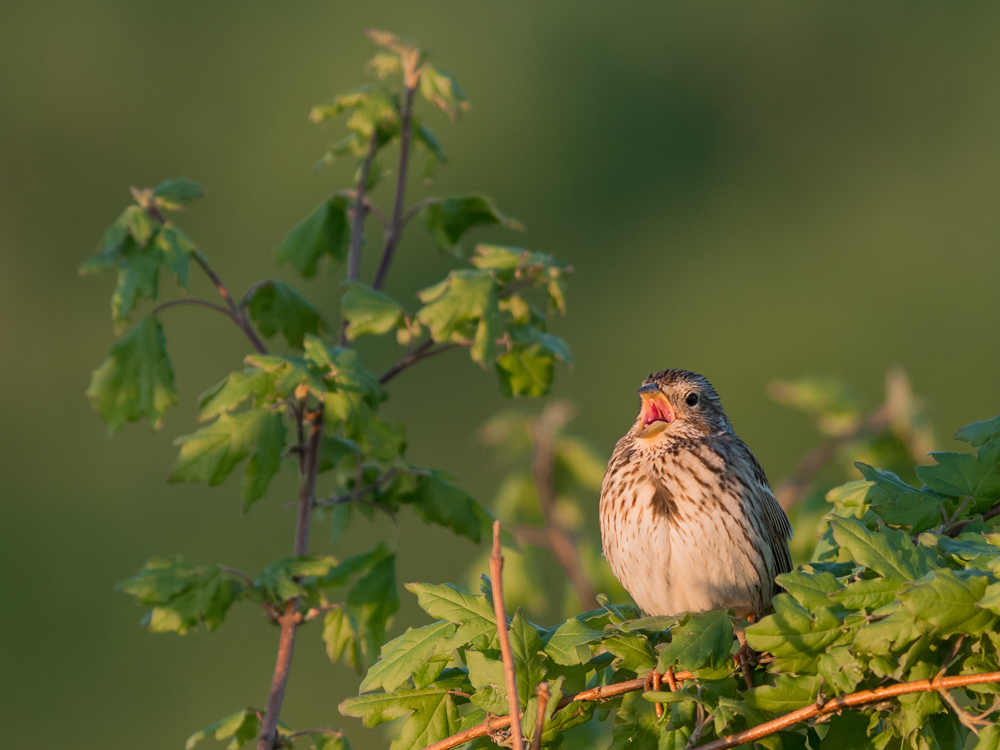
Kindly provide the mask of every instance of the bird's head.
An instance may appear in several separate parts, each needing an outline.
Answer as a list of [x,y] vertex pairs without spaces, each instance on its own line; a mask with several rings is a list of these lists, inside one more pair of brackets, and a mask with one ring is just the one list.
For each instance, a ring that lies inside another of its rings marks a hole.
[[641,400],[641,409],[631,432],[636,439],[648,445],[656,444],[676,438],[696,438],[732,429],[722,407],[718,395],[710,383],[702,376],[688,371],[671,369],[651,374],[638,390]]

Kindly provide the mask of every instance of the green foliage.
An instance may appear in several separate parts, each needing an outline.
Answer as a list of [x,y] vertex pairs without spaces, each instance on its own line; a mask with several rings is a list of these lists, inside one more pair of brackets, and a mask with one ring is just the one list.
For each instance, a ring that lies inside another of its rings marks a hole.
[[279,264],[289,263],[304,278],[312,278],[317,274],[320,262],[324,257],[329,256],[330,271],[337,270],[346,259],[349,239],[349,233],[346,200],[342,197],[334,196],[325,201],[291,229],[274,253]]
[[247,309],[251,318],[262,335],[269,338],[280,332],[284,337],[289,347],[301,350],[305,334],[320,335],[328,329],[322,316],[304,297],[291,287],[274,279],[256,285],[246,300]]
[[[974,494],[991,492],[988,479],[1000,466],[993,433],[980,439],[977,454],[935,454],[941,467],[963,466],[965,485],[949,472],[952,494],[910,486],[891,473],[864,467],[868,479],[830,493],[833,510],[824,521],[826,543],[811,562],[777,579],[784,590],[774,599],[774,612],[749,626],[724,612],[636,619],[601,596],[602,607],[547,628],[534,625],[519,608],[509,623],[520,705],[531,715],[536,685],[560,680],[562,694],[634,679],[654,667],[694,673],[677,691],[631,692],[602,707],[616,710],[612,748],[695,746],[761,723],[785,713],[856,691],[936,676],[1000,671],[1000,642],[995,634],[1000,618],[1000,537],[982,517],[1000,506],[996,501],[984,509]],[[503,666],[494,637],[496,622],[487,596],[469,594],[447,585],[413,584],[407,587],[434,621],[389,643],[361,686],[361,695],[342,702],[341,711],[371,724],[411,714],[393,748],[417,748],[481,721],[486,713],[508,713]],[[869,715],[842,714],[817,729],[804,723],[758,741],[765,747],[965,747],[970,721],[959,722],[951,705],[933,691],[914,693],[863,708]],[[551,714],[541,747],[558,747],[572,722],[593,720],[595,703],[575,703]],[[997,686],[986,684],[952,691],[970,714],[995,715]],[[489,426],[496,440],[515,445],[530,445],[539,423],[507,417]],[[748,644],[769,658],[752,667],[754,686],[748,689],[733,661],[736,628],[744,629]],[[434,703],[449,719],[432,724],[425,713],[408,711],[415,694],[440,696],[445,687],[460,692],[447,707]],[[895,507],[892,523],[875,509],[893,497],[911,498]],[[938,523],[927,529],[925,499],[935,500]],[[991,747],[996,736],[991,727],[980,733],[979,747]],[[986,431],[975,427],[958,432],[971,440]],[[664,716],[658,719],[651,703],[664,704]],[[522,721],[528,738],[534,722]]]

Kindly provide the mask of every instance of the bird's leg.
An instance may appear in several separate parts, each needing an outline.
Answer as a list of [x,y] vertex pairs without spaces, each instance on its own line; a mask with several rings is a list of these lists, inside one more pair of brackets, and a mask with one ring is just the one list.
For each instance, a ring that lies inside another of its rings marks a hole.
[[[752,689],[754,686],[750,664],[750,660],[755,654],[752,648],[748,645],[743,627],[738,625],[734,629],[735,634],[740,643],[740,647],[737,653],[734,657],[735,666],[741,670],[748,689]],[[755,615],[751,613],[746,618],[748,623],[752,623],[757,619]]]

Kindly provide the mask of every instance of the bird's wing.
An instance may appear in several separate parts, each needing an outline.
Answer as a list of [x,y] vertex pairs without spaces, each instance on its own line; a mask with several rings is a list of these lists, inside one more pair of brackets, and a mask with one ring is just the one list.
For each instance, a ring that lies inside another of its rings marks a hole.
[[794,533],[786,514],[777,501],[771,489],[765,473],[755,456],[743,442],[737,438],[736,445],[738,455],[749,467],[749,480],[746,484],[747,499],[752,505],[760,509],[766,537],[774,557],[775,574],[789,572],[792,568],[792,561],[787,542]]

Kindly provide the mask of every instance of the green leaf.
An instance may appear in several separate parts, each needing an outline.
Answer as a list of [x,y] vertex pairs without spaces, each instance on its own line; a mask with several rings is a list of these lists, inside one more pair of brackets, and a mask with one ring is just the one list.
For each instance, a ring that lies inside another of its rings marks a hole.
[[415,512],[424,522],[436,524],[449,528],[457,534],[467,537],[477,544],[481,541],[483,527],[492,525],[492,517],[466,492],[450,483],[448,475],[441,471],[433,470],[415,478],[413,491],[397,496],[398,502],[412,506]]
[[351,589],[346,599],[346,605],[352,612],[357,620],[362,652],[367,664],[373,664],[383,642],[388,621],[399,607],[399,600],[396,588],[395,555],[382,545],[377,548],[380,553],[377,561],[373,563],[370,569]]
[[755,649],[772,653],[775,657],[774,670],[800,672],[814,669],[817,658],[837,642],[849,642],[854,629],[860,625],[846,626],[827,608],[820,607],[812,611],[806,609],[786,594],[779,594],[774,600],[775,613],[746,628],[747,641]]
[[916,625],[921,631],[945,637],[958,633],[979,636],[996,625],[997,615],[980,607],[978,603],[985,594],[989,580],[985,575],[960,574],[950,569],[940,569],[904,588],[898,597],[903,606],[913,617]]
[[805,608],[828,607],[831,602],[827,595],[841,591],[844,587],[833,575],[827,572],[817,573],[808,573],[798,569],[791,572],[782,574],[777,577],[776,581],[782,588]]
[[235,750],[245,743],[255,740],[260,730],[260,725],[257,712],[254,708],[247,708],[222,719],[214,724],[191,735],[186,742],[185,750],[191,750],[197,743],[211,735],[218,741],[232,738],[227,750]]
[[146,418],[158,429],[167,407],[177,402],[178,396],[175,386],[173,369],[166,351],[166,344],[161,325],[154,316],[146,316],[123,337],[112,345],[109,357],[93,374],[87,394],[112,434],[127,422],[137,421]]
[[878,534],[871,532],[859,521],[834,516],[829,519],[837,543],[848,551],[852,559],[885,577],[904,581],[917,579],[929,571],[929,567],[925,559],[914,545],[909,535],[904,532],[885,528]]
[[202,187],[191,181],[183,178],[176,178],[163,181],[153,190],[153,195],[158,206],[164,209],[174,211],[181,210],[192,201],[204,197],[204,191]]
[[980,447],[994,438],[1000,435],[1000,415],[991,419],[975,422],[960,429],[954,434],[954,438],[961,441],[971,443],[973,447]]
[[585,663],[591,658],[590,644],[600,642],[604,636],[604,632],[590,627],[576,618],[572,618],[560,625],[551,635],[545,645],[544,651],[557,665],[572,666]]
[[451,690],[468,690],[468,682],[463,675],[439,680],[433,686],[417,689],[402,689],[390,694],[375,692],[345,699],[338,708],[343,715],[362,719],[365,726],[370,727],[395,719],[408,717],[400,735],[390,745],[391,750],[416,750],[431,744],[459,731],[460,719]]
[[510,351],[503,353],[496,358],[496,369],[500,379],[500,390],[503,395],[509,397],[525,395],[535,397],[544,396],[549,392],[554,374],[554,358],[543,351],[538,345],[527,347],[517,347]]
[[[661,738],[674,733],[664,730],[664,722],[656,720],[652,704],[644,700],[639,693],[627,693],[622,699],[622,704],[616,714],[612,740],[609,750],[658,750],[661,746]],[[684,747],[687,743],[686,736],[682,743],[676,747]],[[663,741],[669,742],[672,738]]]
[[241,372],[233,372],[218,384],[199,396],[199,406],[198,423],[204,423],[210,421],[222,414],[233,410],[252,397],[252,406],[257,407],[263,405],[266,396],[273,394],[274,373],[255,367],[250,367]]
[[1000,750],[1000,726],[993,724],[986,727],[980,730],[977,741],[972,750]]
[[967,495],[983,498],[996,499],[1000,497],[1000,439],[994,438],[982,446],[977,455],[943,452],[933,452],[929,455],[937,461],[937,465],[915,467],[916,474],[930,489],[945,495],[959,497]]
[[186,289],[189,285],[189,261],[196,251],[194,244],[185,234],[171,223],[167,222],[162,227],[156,238],[156,244],[162,255],[162,261],[167,270],[175,275],[178,283]]
[[871,510],[891,525],[908,527],[912,534],[927,530],[940,522],[941,498],[928,492],[917,490],[904,482],[894,473],[875,468],[857,461],[855,465],[866,479],[871,483],[865,493],[864,501],[870,504]]
[[467,230],[474,226],[491,225],[499,225],[509,229],[523,229],[520,223],[503,215],[491,200],[485,196],[474,194],[466,196],[446,198],[432,204],[423,209],[422,213],[425,225],[439,247],[457,257],[461,256],[459,241]]
[[366,85],[347,93],[336,96],[332,104],[314,107],[310,113],[310,119],[316,123],[336,117],[345,112],[351,112],[346,123],[349,130],[357,136],[358,146],[362,141],[364,146],[351,150],[360,157],[367,151],[369,141],[374,131],[376,138],[377,146],[380,147],[399,135],[401,118],[398,97],[385,86],[375,85]]
[[860,628],[855,635],[853,643],[853,649],[855,653],[868,654],[879,656],[888,656],[902,649],[919,638],[921,634],[914,622],[912,615],[904,609],[897,609],[884,619],[873,622]]
[[745,694],[747,702],[753,707],[763,711],[774,713],[785,713],[809,704],[815,702],[819,688],[819,677],[815,675],[802,675],[795,677],[787,675],[775,675],[775,685],[764,685],[748,690]]
[[140,244],[144,245],[153,231],[152,221],[143,209],[136,205],[131,205],[122,212],[104,233],[98,251],[79,267],[79,274],[86,275],[106,271],[117,264],[126,242],[130,238],[137,241],[137,237],[144,238]]
[[485,596],[469,594],[449,584],[438,585],[422,583],[408,583],[405,588],[417,596],[419,606],[432,617],[461,625],[458,636],[473,648],[480,650],[486,649],[496,639],[496,621],[491,603]]
[[341,316],[347,322],[346,335],[349,341],[366,334],[382,335],[400,326],[403,320],[403,309],[394,299],[359,282],[351,282],[341,298]]
[[283,559],[270,565],[261,572],[257,579],[256,584],[262,591],[277,602],[282,603],[305,592],[303,578],[314,578],[326,576],[337,564],[336,559],[328,556],[324,557],[308,555]]
[[460,113],[468,109],[469,105],[464,93],[452,74],[446,71],[425,63],[420,72],[420,92],[423,97],[443,111],[455,122],[458,118]]
[[411,675],[437,656],[451,650],[464,643],[455,637],[458,629],[457,624],[439,621],[430,625],[419,628],[408,628],[404,634],[383,646],[379,661],[371,668],[359,688],[360,693],[369,692],[381,687],[387,692],[392,692],[405,683]]
[[183,635],[202,621],[212,631],[223,622],[226,613],[233,600],[233,587],[222,566],[195,567],[178,558],[170,560],[156,558],[149,561],[137,575],[119,582],[115,588],[135,597],[139,604],[154,607],[144,621],[152,632],[174,632]]
[[280,467],[280,459],[285,443],[285,427],[280,416],[265,405],[239,414],[222,413],[216,421],[189,435],[179,437],[174,443],[181,446],[181,452],[168,478],[168,482],[208,480],[210,487],[221,483],[240,461],[253,453],[242,488],[246,507],[264,495],[271,479]]
[[853,610],[863,609],[872,611],[893,602],[902,584],[898,578],[876,578],[848,583],[842,590],[833,593],[828,597],[831,601],[841,604],[848,609]]
[[535,695],[536,686],[544,679],[546,671],[542,664],[542,641],[537,628],[527,620],[522,610],[518,608],[509,626],[509,639],[517,680],[519,701],[523,710],[527,706],[528,699]]
[[568,344],[559,337],[545,332],[533,325],[511,327],[510,332],[513,344],[527,347],[537,347],[538,351],[551,355],[565,364],[572,364],[573,359]]
[[638,674],[647,672],[655,666],[657,659],[647,639],[639,635],[628,634],[613,636],[605,639],[602,644],[607,651],[616,657],[615,664],[615,669],[624,669]]
[[823,677],[825,689],[836,694],[845,694],[853,692],[857,686],[865,677],[864,665],[852,654],[848,646],[837,646],[820,655],[817,666],[818,673]]
[[507,692],[503,665],[498,656],[493,658],[479,651],[466,651],[465,658],[470,681],[475,690],[472,699],[472,703],[487,712],[495,714],[504,714],[508,712]]
[[280,281],[272,279],[257,285],[247,302],[247,308],[251,318],[265,337],[270,338],[280,331],[290,347],[301,350],[305,334],[318,335],[328,329],[320,313],[301,295],[294,289]]
[[323,395],[327,425],[343,420],[347,437],[362,442],[368,439],[372,411],[388,396],[375,375],[362,366],[356,350],[343,347],[328,348],[319,338],[307,334],[304,341],[305,356],[308,363],[325,374],[326,391]]
[[276,258],[279,264],[290,263],[297,272],[305,278],[311,278],[316,275],[320,259],[325,256],[331,256],[334,269],[343,263],[347,256],[349,237],[349,227],[346,198],[332,197],[321,204],[304,219],[293,227],[275,252]]
[[116,330],[121,330],[139,299],[156,299],[158,292],[158,281],[160,266],[163,260],[163,253],[155,243],[145,248],[128,239],[120,256],[117,285],[111,299],[112,315]]
[[326,645],[327,653],[332,663],[336,663],[343,659],[345,663],[359,673],[363,671],[365,661],[361,648],[358,625],[353,613],[343,607],[339,607],[328,612],[324,620],[323,639]]
[[472,269],[451,272],[446,280],[419,293],[418,297],[426,304],[416,314],[417,319],[428,328],[435,342],[465,342],[469,339],[473,340],[471,351],[473,360],[485,366],[493,363],[496,355],[496,338],[501,334],[502,326],[496,292],[496,282],[491,272]]
[[693,671],[707,667],[711,669],[718,669],[729,664],[734,638],[733,625],[725,611],[714,611],[708,613],[692,615],[685,623],[672,629],[672,640],[660,653],[658,670],[663,671],[676,665],[683,669]]

